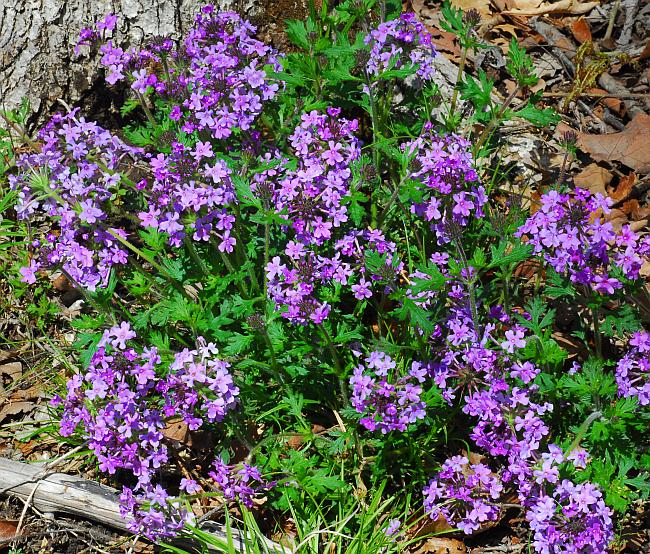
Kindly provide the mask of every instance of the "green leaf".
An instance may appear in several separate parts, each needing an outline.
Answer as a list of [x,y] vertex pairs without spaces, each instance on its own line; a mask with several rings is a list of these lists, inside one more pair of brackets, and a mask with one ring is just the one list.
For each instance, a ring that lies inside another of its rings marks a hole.
[[537,108],[528,102],[524,107],[513,112],[511,115],[525,119],[537,127],[541,127],[554,126],[560,121],[561,117],[550,107],[542,109]]
[[254,339],[254,335],[246,335],[239,333],[234,333],[229,336],[227,340],[227,344],[223,350],[226,355],[231,356],[239,355],[250,346]]
[[507,266],[511,264],[517,264],[529,258],[532,252],[532,246],[528,244],[517,243],[511,247],[507,253],[508,243],[505,241],[501,241],[497,247],[491,245],[492,260],[488,266],[488,269]]
[[494,81],[487,78],[487,74],[483,70],[479,70],[479,79],[476,80],[468,74],[460,87],[461,98],[465,100],[469,100],[475,107],[479,111],[486,107],[491,105],[491,96],[494,86]]
[[304,22],[301,20],[287,20],[285,31],[290,41],[295,45],[305,50],[309,50],[310,41],[308,37],[308,32]]

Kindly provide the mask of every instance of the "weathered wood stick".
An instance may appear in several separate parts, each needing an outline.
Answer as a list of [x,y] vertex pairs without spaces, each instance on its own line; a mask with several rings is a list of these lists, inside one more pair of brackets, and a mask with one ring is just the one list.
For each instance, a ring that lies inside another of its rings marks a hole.
[[[38,511],[46,514],[63,513],[94,521],[121,531],[128,532],[125,520],[121,517],[119,510],[118,492],[112,488],[83,478],[60,473],[35,465],[0,458],[0,495],[12,495],[29,502]],[[210,533],[227,542],[227,536],[225,526],[210,521]],[[234,547],[241,553],[245,550],[241,534],[237,529],[231,529]],[[267,540],[265,545],[270,552],[284,552],[280,545]]]

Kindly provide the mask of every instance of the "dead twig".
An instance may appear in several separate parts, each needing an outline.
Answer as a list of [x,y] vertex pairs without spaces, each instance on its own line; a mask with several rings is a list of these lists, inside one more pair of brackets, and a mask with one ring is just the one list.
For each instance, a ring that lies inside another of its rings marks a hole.
[[[626,98],[643,99],[650,99],[650,93],[612,93],[608,92],[602,93],[597,92],[591,93],[586,92],[581,94],[582,97],[603,98],[611,98],[622,99]],[[562,98],[571,94],[568,92],[545,92],[541,95],[544,97],[553,97]]]
[[620,5],[620,0],[616,0],[610,12],[608,26],[605,33],[604,37],[604,41],[610,41],[611,37]]

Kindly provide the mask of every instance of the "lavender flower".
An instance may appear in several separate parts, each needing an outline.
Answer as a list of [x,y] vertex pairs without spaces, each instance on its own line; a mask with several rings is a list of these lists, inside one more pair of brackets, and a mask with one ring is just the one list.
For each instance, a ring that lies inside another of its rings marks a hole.
[[77,374],[67,383],[67,396],[64,401],[60,433],[67,437],[79,429],[98,459],[101,470],[113,475],[118,468],[128,469],[137,479],[136,487],[123,491],[123,513],[129,514],[131,530],[151,536],[170,536],[181,526],[184,517],[177,507],[169,503],[166,491],[154,483],[155,474],[169,459],[164,433],[167,418],[180,415],[191,429],[198,429],[204,421],[218,422],[235,407],[238,390],[228,372],[228,364],[216,358],[217,348],[199,338],[197,350],[186,350],[177,354],[167,369],[155,347],[142,349],[141,353],[132,346],[132,341],[137,338],[128,323],[123,322],[105,332],[85,374]]
[[584,189],[577,189],[571,194],[562,194],[557,191],[550,191],[541,197],[541,207],[521,227],[516,235],[526,239],[533,245],[535,253],[542,254],[545,260],[558,273],[567,276],[572,282],[582,285],[602,294],[611,295],[624,286],[620,278],[612,275],[614,271],[620,271],[625,278],[633,280],[638,278],[641,265],[650,252],[650,240],[640,237],[625,225],[618,234],[610,222],[604,222],[600,214],[607,214],[612,200],[604,198],[600,193],[593,195]]
[[498,502],[503,490],[503,486],[498,476],[491,472],[490,468],[481,463],[470,464],[468,458],[461,456],[455,456],[444,462],[441,470],[424,490],[424,509],[433,520],[441,516],[445,518],[449,524],[454,526],[467,534],[471,534],[480,528],[481,524],[485,522],[498,520],[500,510]]
[[437,54],[430,35],[423,24],[417,20],[414,13],[402,13],[399,18],[380,24],[366,36],[365,43],[370,46],[370,53],[366,68],[367,73],[374,78],[379,78],[389,70],[408,68],[424,81],[430,81],[434,72],[433,59]]
[[642,331],[634,333],[629,342],[630,348],[626,354],[618,361],[615,372],[619,396],[630,397],[637,397],[640,406],[647,406],[650,402],[650,333]]
[[359,422],[370,431],[378,430],[385,434],[391,431],[405,431],[408,425],[426,417],[426,404],[421,400],[422,386],[428,376],[429,368],[415,360],[406,376],[396,377],[396,362],[384,352],[374,351],[365,359],[365,363],[356,367],[350,380],[352,391],[351,403],[357,412],[364,415]]
[[591,483],[585,483],[577,485],[567,480],[563,480],[551,495],[541,495],[527,513],[527,518],[534,533],[534,547],[539,554],[557,554],[561,553],[580,554],[589,554],[599,552],[607,552],[608,546],[614,537],[610,509],[606,507],[601,494]]
[[40,152],[20,156],[17,162],[19,174],[9,176],[10,187],[19,191],[18,214],[21,219],[28,219],[43,214],[55,222],[54,229],[36,241],[37,257],[22,272],[24,281],[35,282],[35,271],[41,268],[61,266],[74,282],[90,290],[105,286],[112,268],[127,263],[127,252],[117,238],[127,239],[127,232],[111,223],[118,191],[132,189],[130,182],[121,175],[122,165],[141,156],[141,150],[128,146],[109,132],[79,116],[76,109],[66,115],[57,115],[39,132],[39,140],[43,143]]
[[419,137],[403,145],[403,149],[412,156],[410,178],[417,183],[421,198],[411,206],[411,211],[431,223],[431,227],[441,244],[450,241],[450,229],[452,225],[461,228],[467,225],[472,218],[480,218],[484,216],[483,208],[487,202],[485,190],[478,182],[478,176],[473,167],[473,161],[470,149],[470,142],[457,135],[439,136],[435,134],[432,124],[428,122]]
[[255,497],[260,493],[266,491],[275,486],[275,482],[265,482],[262,477],[258,468],[245,463],[238,466],[226,464],[219,459],[213,462],[213,470],[209,474],[214,481],[219,491],[223,494],[225,499],[240,502],[248,508],[252,508]]

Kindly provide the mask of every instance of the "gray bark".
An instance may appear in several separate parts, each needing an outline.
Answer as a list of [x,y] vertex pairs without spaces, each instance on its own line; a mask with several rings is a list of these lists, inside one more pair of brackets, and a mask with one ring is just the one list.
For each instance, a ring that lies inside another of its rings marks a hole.
[[[116,43],[123,47],[140,44],[149,37],[163,35],[179,38],[187,30],[204,0],[0,0],[0,108],[10,109],[19,106],[23,97],[28,97],[31,106],[30,127],[42,123],[51,113],[60,109],[56,99],[62,99],[71,105],[80,105],[89,112],[106,110],[114,100],[98,77],[98,58],[85,55],[75,57],[73,51],[82,27],[90,25],[108,13],[119,15],[118,27],[114,33]],[[249,18],[259,16],[256,0],[215,0],[214,4],[222,8],[233,9]]]

